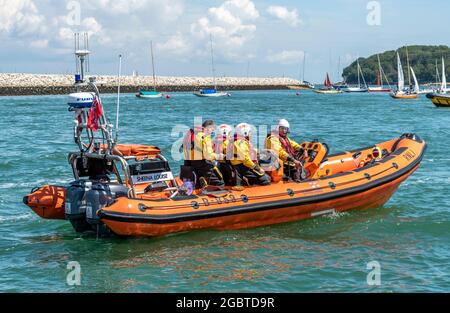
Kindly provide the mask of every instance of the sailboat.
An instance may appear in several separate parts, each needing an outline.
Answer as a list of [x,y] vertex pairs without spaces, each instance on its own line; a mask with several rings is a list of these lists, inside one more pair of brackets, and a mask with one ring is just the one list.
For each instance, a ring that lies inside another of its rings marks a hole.
[[446,93],[448,92],[445,71],[445,66],[444,59],[442,56],[442,73],[441,84],[440,88],[437,92],[431,93],[426,94],[426,97],[430,99],[437,107],[450,107],[450,95]]
[[213,78],[214,88],[205,88],[195,92],[193,94],[199,97],[220,97],[231,96],[231,94],[226,92],[221,92],[217,91],[217,84],[215,74],[214,59],[213,48],[212,37],[210,34],[211,59],[212,69]]
[[[379,70],[378,68],[377,77],[377,86],[369,86],[368,89],[369,92],[391,92],[392,90],[388,80],[384,71],[381,65],[380,59],[378,54],[377,53],[378,64]],[[389,88],[385,88],[383,84],[383,75],[386,79],[387,84],[388,82]]]
[[154,63],[153,46],[152,41],[150,42],[151,50],[152,67],[153,85],[153,89],[152,91],[140,90],[138,94],[136,94],[136,97],[141,98],[159,98],[163,97],[163,94],[157,91],[156,88],[156,80]]
[[[363,75],[361,67],[359,63],[359,59],[357,59],[357,67],[358,81],[358,85],[357,87],[353,86],[354,87],[348,86],[342,88],[340,89],[346,92],[367,92],[368,90],[367,85],[365,81],[364,75]],[[364,85],[361,84],[361,78],[362,78]]]
[[396,91],[391,93],[390,96],[395,99],[414,99],[418,97],[418,93],[411,93],[409,89],[408,92],[405,92],[404,79],[404,75],[402,66],[401,62],[398,51],[397,54],[397,60],[398,76],[397,89]]
[[306,55],[307,54],[303,53],[303,60],[302,73],[302,77],[300,83],[296,85],[292,85],[288,86],[289,89],[294,90],[315,89],[314,88],[316,87],[311,83],[309,82],[304,80],[305,76],[305,69],[306,59]]
[[333,88],[328,73],[326,73],[326,76],[323,89],[317,89],[313,90],[317,93],[322,94],[337,94],[342,93],[342,91],[337,89]]

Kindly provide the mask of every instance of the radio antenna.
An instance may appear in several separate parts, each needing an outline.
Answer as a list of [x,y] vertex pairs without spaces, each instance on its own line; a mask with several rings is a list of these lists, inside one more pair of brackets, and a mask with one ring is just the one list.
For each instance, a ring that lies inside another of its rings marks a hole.
[[120,102],[120,94],[121,80],[122,60],[122,55],[119,55],[119,59],[118,78],[118,83],[117,100],[116,119],[116,125],[115,142],[117,145],[119,133],[119,122]]

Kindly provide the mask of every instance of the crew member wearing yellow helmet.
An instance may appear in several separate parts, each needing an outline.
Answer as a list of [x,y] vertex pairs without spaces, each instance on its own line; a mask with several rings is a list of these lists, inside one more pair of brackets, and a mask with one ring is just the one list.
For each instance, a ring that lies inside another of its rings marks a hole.
[[265,143],[265,148],[273,151],[278,154],[278,156],[283,163],[285,176],[291,179],[296,179],[295,176],[298,170],[302,165],[300,160],[296,159],[295,155],[297,151],[301,149],[301,145],[289,138],[288,135],[290,130],[290,126],[289,122],[285,119],[281,119],[278,124],[277,129],[267,136]]
[[242,187],[242,181],[245,180],[251,185],[269,185],[271,181],[270,178],[258,164],[256,150],[251,146],[250,139],[252,129],[250,125],[246,123],[241,123],[235,127],[235,134],[234,143],[229,145],[227,156],[232,155],[231,163],[233,166],[237,175],[237,185]]
[[212,140],[212,134],[215,132],[216,128],[214,121],[210,120],[206,120],[202,125],[201,129],[195,129],[197,130],[190,129],[186,135],[183,143],[184,165],[191,167],[197,177],[197,182],[196,187],[206,187],[207,185],[224,186],[224,182],[223,177],[220,171],[217,167],[216,162],[224,159],[224,154],[214,152]]

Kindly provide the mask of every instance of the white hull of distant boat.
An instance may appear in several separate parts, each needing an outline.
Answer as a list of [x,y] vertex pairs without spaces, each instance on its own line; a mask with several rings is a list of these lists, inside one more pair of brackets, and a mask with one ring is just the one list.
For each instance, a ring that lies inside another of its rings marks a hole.
[[436,90],[434,89],[421,89],[423,90],[419,90],[418,93],[419,94],[426,94],[436,92]]
[[161,98],[163,97],[163,94],[161,93],[157,93],[159,94],[144,95],[146,94],[137,94],[136,97],[148,99]]
[[368,92],[368,88],[360,87],[344,87],[346,88],[341,88],[342,91],[347,92]]
[[208,93],[201,93],[200,91],[198,92],[194,92],[194,96],[195,95],[199,97],[227,97],[231,96],[231,94],[226,92],[222,92]]
[[371,86],[373,87],[368,87],[368,92],[391,92],[393,91],[389,88],[386,88],[382,86]]
[[320,94],[341,94],[342,92],[341,90],[335,89],[314,89],[314,92]]

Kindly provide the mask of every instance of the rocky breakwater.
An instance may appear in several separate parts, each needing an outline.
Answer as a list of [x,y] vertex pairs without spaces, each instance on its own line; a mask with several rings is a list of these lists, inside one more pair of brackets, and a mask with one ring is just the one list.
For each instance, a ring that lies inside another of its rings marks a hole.
[[[36,95],[65,94],[73,92],[73,75],[33,74],[22,74],[18,73],[12,74],[4,73],[0,73],[0,96],[28,95]],[[220,77],[216,79],[219,90],[253,90],[286,89],[291,85],[298,85],[299,81],[291,78],[269,77],[265,78],[261,77]],[[213,78],[209,77],[181,77],[157,76],[157,90],[164,92],[193,91],[202,88],[212,87]],[[121,79],[121,90],[125,93],[132,93],[137,92],[140,88],[147,89],[153,89],[153,78],[149,76],[123,76]],[[118,80],[117,76],[103,76],[101,75],[96,77],[98,87],[102,93],[113,93],[117,91]]]

